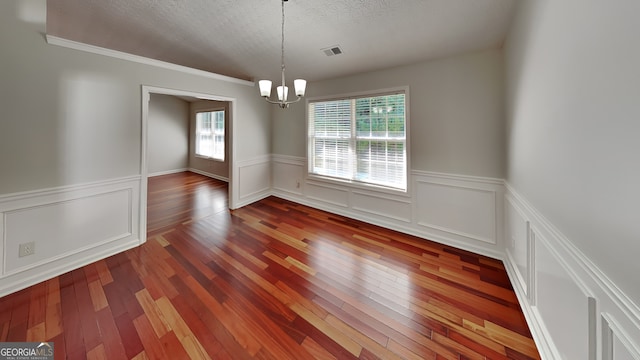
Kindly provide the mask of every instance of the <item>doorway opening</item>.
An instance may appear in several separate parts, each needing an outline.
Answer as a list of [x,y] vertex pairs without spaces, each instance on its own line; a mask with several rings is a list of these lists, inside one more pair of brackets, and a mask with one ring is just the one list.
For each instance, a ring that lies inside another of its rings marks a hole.
[[208,100],[220,102],[224,102],[228,104],[228,144],[225,145],[228,147],[228,200],[229,208],[234,209],[237,201],[234,195],[233,189],[237,187],[237,177],[235,173],[234,158],[235,160],[234,121],[236,99],[231,97],[180,90],[148,86],[142,85],[142,92],[141,147],[141,158],[140,171],[141,175],[140,198],[140,238],[141,242],[146,242],[147,234],[147,205],[149,169],[148,170],[149,158],[148,140],[149,134],[149,105],[152,93],[154,94],[174,96],[183,100],[191,101]]

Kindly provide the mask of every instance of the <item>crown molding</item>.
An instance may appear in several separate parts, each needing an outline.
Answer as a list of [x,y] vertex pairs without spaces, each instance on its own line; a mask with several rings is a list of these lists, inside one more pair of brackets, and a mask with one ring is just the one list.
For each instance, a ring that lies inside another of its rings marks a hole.
[[187,74],[201,76],[217,80],[253,87],[255,83],[251,81],[236,78],[192,68],[158,60],[105,48],[65,39],[47,34],[46,39],[48,44],[110,57],[162,68],[182,72]]

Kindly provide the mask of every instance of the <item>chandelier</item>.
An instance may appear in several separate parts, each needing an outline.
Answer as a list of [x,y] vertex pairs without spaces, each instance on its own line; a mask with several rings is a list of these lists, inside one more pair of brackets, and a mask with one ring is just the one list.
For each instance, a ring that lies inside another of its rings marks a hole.
[[278,100],[272,100],[270,99],[272,83],[270,80],[260,80],[259,83],[260,94],[268,103],[276,104],[283,109],[288,108],[289,104],[297,102],[304,96],[306,87],[306,80],[300,79],[294,79],[294,86],[296,99],[288,102],[288,88],[285,84],[285,70],[284,55],[285,51],[284,46],[284,36],[285,14],[284,3],[289,0],[282,0],[282,20],[281,65],[281,85],[277,87],[277,94]]

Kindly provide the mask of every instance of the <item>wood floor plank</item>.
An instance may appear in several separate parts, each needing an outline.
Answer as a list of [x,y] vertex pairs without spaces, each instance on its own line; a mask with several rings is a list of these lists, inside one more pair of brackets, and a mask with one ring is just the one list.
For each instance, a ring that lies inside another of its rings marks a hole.
[[323,359],[532,360],[541,359],[501,261],[274,197],[267,198],[233,211],[228,210],[227,183],[187,172],[149,178],[148,184],[147,240],[145,244],[0,298],[0,341],[51,341],[55,347],[55,359],[134,359],[138,360],[191,359]]
[[168,298],[163,297],[155,301],[159,309],[164,315],[164,317],[174,333],[183,346],[185,350],[189,355],[190,358],[211,359],[200,343],[195,337],[191,330],[182,317],[176,310]]
[[163,313],[158,307],[156,302],[151,296],[146,289],[144,289],[136,293],[136,298],[142,307],[145,315],[155,333],[157,338],[161,338],[164,335],[171,330],[170,326],[165,318]]
[[90,360],[107,360],[109,359],[104,347],[105,346],[101,343],[92,349],[87,352],[87,359]]
[[136,331],[133,321],[128,313],[125,313],[115,319],[115,323],[119,333],[126,354],[128,358],[132,358],[144,351],[144,346],[140,339],[139,335]]
[[105,350],[108,359],[127,359],[126,353],[120,333],[116,325],[114,316],[111,312],[109,306],[97,312],[96,317],[99,329],[102,336],[102,342],[104,345]]
[[147,317],[143,314],[133,320],[133,323],[137,333],[144,347],[146,355],[150,360],[160,360],[167,359],[168,357],[160,340]]

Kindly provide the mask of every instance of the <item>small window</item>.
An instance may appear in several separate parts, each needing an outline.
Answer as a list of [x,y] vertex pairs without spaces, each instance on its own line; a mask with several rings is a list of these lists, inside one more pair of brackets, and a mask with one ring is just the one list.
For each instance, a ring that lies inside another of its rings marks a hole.
[[224,161],[225,157],[225,110],[218,110],[220,111],[198,112],[196,115],[196,138],[195,151],[198,156]]
[[400,92],[335,99],[327,101],[308,101],[308,130],[309,174],[338,180],[381,186],[404,191],[407,191],[407,143],[405,91]]

